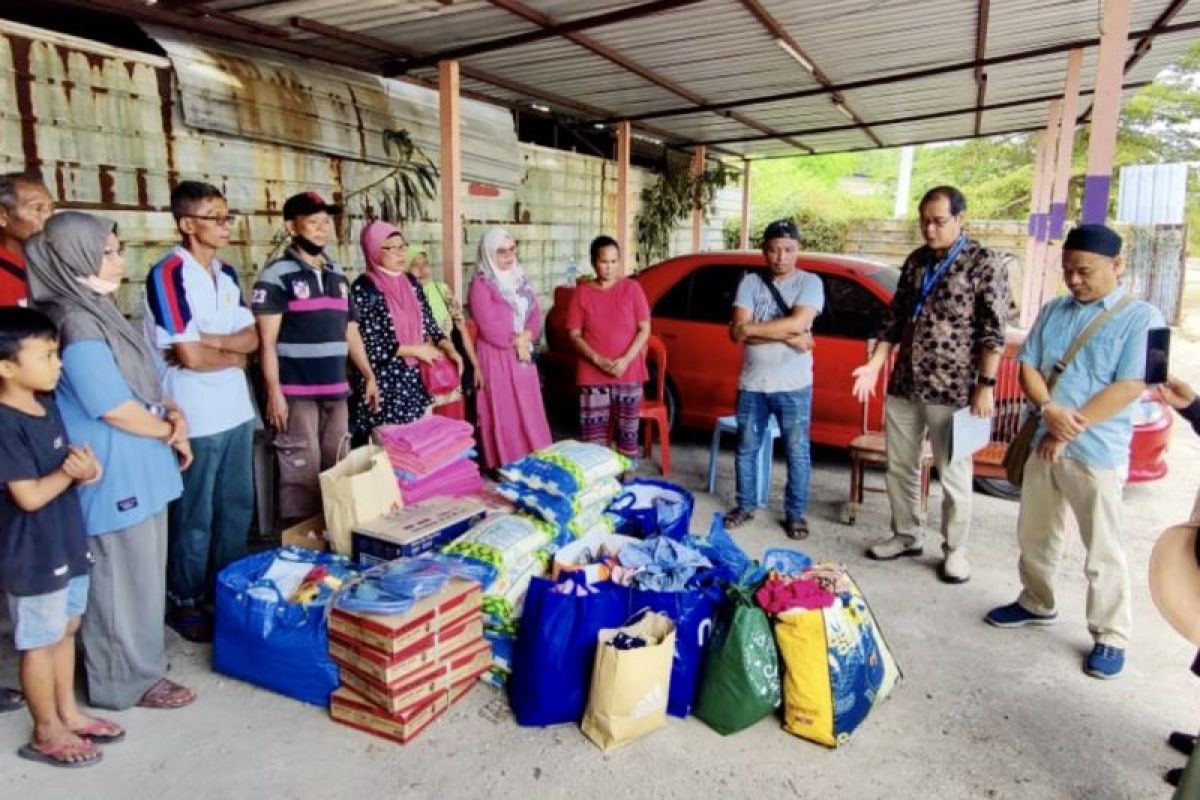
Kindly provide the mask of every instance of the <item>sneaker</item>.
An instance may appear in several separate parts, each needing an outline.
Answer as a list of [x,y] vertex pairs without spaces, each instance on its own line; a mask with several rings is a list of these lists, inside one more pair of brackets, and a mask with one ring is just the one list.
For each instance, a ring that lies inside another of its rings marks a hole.
[[961,550],[955,550],[947,553],[940,569],[940,577],[943,582],[951,584],[961,584],[967,582],[970,577],[970,569],[966,554]]
[[753,511],[740,508],[735,508],[724,515],[723,522],[726,529],[734,529],[754,520],[754,515]]
[[866,552],[867,556],[876,560],[891,560],[901,557],[916,557],[922,555],[923,547],[920,543],[903,536],[894,535],[871,545]]
[[1057,612],[1045,615],[1034,614],[1021,606],[1016,602],[1007,605],[994,608],[985,615],[985,621],[994,626],[1004,628],[1012,628],[1028,626],[1046,626],[1054,624],[1057,620]]
[[1085,661],[1084,670],[1091,677],[1106,680],[1118,677],[1123,668],[1125,660],[1125,653],[1124,649],[1097,643]]

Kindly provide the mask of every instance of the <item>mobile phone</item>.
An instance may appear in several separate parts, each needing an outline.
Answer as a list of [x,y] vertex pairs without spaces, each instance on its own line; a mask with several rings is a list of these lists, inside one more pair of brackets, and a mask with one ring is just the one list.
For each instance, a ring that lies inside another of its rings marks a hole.
[[1170,343],[1170,329],[1166,327],[1153,328],[1148,331],[1145,376],[1145,383],[1152,385],[1167,383],[1168,375],[1168,367]]

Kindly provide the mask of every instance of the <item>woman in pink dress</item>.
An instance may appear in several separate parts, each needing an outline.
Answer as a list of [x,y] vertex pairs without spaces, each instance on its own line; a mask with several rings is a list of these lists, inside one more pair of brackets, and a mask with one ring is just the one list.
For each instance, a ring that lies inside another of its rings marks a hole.
[[534,344],[541,335],[541,313],[532,287],[517,261],[516,243],[506,231],[493,227],[480,242],[477,269],[468,291],[468,309],[479,330],[476,352],[484,383],[477,397],[478,428],[484,467],[493,468],[512,462],[551,444],[552,440],[543,405],[537,368],[532,359]]

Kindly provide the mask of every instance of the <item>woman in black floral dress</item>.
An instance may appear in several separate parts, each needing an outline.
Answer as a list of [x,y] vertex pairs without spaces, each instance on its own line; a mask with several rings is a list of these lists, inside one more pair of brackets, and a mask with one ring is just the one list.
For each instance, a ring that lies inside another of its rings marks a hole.
[[461,358],[434,320],[428,303],[418,283],[406,271],[406,242],[400,231],[388,223],[374,222],[365,227],[360,238],[368,269],[351,285],[352,303],[370,363],[378,384],[380,399],[378,411],[373,413],[365,406],[363,381],[355,374],[350,401],[350,430],[354,445],[366,443],[373,429],[380,425],[409,423],[427,414],[432,400],[422,383],[419,362],[431,363],[442,358],[454,360],[461,374]]

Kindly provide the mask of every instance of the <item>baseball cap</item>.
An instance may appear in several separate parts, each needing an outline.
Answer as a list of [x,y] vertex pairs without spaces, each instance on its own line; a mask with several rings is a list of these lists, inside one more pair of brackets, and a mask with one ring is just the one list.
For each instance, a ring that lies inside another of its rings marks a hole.
[[342,214],[342,206],[326,203],[321,195],[313,190],[293,195],[286,200],[283,207],[283,215],[285,220],[293,220],[297,217],[310,215],[322,212],[326,212],[333,215]]
[[800,233],[798,227],[792,220],[786,219],[781,219],[769,223],[764,230],[763,239],[764,244],[772,239],[781,238],[786,238],[800,242]]

